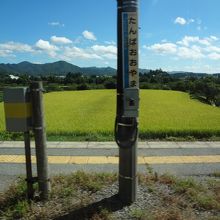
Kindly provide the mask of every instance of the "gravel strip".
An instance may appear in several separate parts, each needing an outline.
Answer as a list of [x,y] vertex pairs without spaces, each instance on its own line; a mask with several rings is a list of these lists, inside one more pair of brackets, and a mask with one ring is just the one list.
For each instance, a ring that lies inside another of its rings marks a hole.
[[[118,183],[115,183],[107,187],[102,190],[91,195],[92,199],[93,197],[94,210],[100,210],[100,208],[110,210],[111,216],[114,219],[124,219],[128,220],[133,219],[139,219],[134,214],[135,212],[142,211],[147,214],[147,213],[155,210],[158,211],[164,210],[165,214],[167,210],[172,212],[172,201],[171,204],[169,200],[175,193],[168,185],[159,183],[155,183],[154,188],[155,186],[155,191],[153,192],[145,185],[139,184],[137,190],[137,201],[130,205],[123,205],[119,200],[117,196],[118,190]],[[186,208],[182,207],[177,207],[173,206],[174,210],[178,210],[184,217],[183,219],[194,219],[203,220],[212,219],[209,217],[215,217],[220,219],[220,212],[215,210],[209,210],[199,209],[199,210],[192,207],[188,207],[187,200],[183,200],[187,207]],[[210,177],[194,177],[199,182],[205,182]],[[151,219],[151,217],[147,218],[146,217],[141,219]],[[166,219],[165,217],[161,219]],[[181,196],[178,197],[181,199]],[[189,218],[186,216],[189,215]]]

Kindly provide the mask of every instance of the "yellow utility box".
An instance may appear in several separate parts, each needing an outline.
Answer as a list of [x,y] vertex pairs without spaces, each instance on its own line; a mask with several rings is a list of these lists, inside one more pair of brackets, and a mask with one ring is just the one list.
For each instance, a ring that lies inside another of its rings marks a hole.
[[3,96],[6,124],[6,130],[10,132],[22,132],[29,131],[31,127],[32,121],[32,111],[30,99],[30,95],[29,88],[25,87],[21,87],[23,88],[8,88],[4,89]]

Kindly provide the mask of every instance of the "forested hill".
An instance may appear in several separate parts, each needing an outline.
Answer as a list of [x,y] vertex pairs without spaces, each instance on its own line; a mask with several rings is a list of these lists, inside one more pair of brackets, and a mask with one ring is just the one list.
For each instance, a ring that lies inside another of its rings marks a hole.
[[42,75],[65,75],[70,72],[73,73],[82,73],[88,75],[115,75],[116,73],[116,69],[109,67],[97,68],[99,67],[90,67],[82,68],[64,61],[60,61],[52,63],[40,64],[35,64],[25,61],[17,64],[0,64],[0,74],[15,74]]
[[[35,76],[40,75],[44,76],[53,75],[62,76],[67,74],[68,73],[80,73],[86,75],[107,75],[111,76],[116,75],[116,69],[115,69],[111,67],[80,67],[69,63],[64,61],[59,61],[51,63],[40,64],[36,64],[25,61],[17,64],[0,64],[0,75],[5,74],[9,75],[10,74],[21,75],[25,74]],[[168,72],[168,73],[177,78],[181,78],[193,76],[200,77],[207,75],[208,74],[202,73],[198,73],[179,71],[175,71],[177,72]],[[151,71],[147,69],[139,69],[139,72],[143,74],[147,74]],[[214,75],[218,75],[220,74],[216,74]]]

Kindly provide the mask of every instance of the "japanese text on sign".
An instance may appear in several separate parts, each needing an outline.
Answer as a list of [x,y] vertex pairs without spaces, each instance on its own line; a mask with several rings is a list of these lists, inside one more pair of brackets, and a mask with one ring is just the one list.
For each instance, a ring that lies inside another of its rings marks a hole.
[[138,62],[138,26],[137,13],[135,12],[125,12],[127,13],[123,13],[123,55],[124,83],[124,87],[127,88],[127,87],[132,88],[138,88],[139,86]]

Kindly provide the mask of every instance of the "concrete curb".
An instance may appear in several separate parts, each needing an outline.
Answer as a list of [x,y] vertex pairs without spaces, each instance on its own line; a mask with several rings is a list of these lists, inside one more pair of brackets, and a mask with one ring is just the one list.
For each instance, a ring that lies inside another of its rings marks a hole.
[[[138,148],[141,149],[149,148],[150,149],[167,149],[188,148],[192,148],[196,149],[201,148],[220,148],[220,142],[210,142],[212,141],[202,142],[198,141],[192,142],[167,142],[163,141],[159,142],[151,141],[147,141],[145,142],[139,142],[138,144]],[[93,149],[114,149],[118,148],[118,147],[115,142],[51,142],[47,141],[47,147],[50,148],[58,148],[62,149],[69,148],[73,148],[86,149],[84,148]],[[0,148],[22,148],[25,146],[24,145],[23,141],[3,141],[1,142],[0,143]],[[34,148],[35,146],[34,142],[31,142],[31,147]]]

